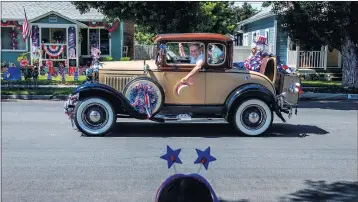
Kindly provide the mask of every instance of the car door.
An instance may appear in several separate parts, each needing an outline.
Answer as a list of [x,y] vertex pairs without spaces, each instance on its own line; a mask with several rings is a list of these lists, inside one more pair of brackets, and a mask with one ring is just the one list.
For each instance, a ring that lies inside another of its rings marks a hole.
[[220,105],[224,104],[226,100],[229,95],[236,87],[241,85],[248,81],[244,79],[250,74],[247,70],[232,70],[227,68],[231,62],[228,53],[228,47],[223,43],[208,43],[207,48],[208,56],[207,54],[206,78],[206,82],[205,105]]
[[[176,93],[176,88],[183,77],[184,78],[195,66],[195,64],[190,64],[186,58],[190,57],[190,53],[188,51],[188,47],[194,42],[168,42],[166,45],[170,51],[170,58],[168,58],[168,54],[159,70],[158,74],[156,76],[161,84],[164,90],[165,96],[165,104],[188,105],[205,105],[206,81],[206,73],[202,70],[198,72],[192,77],[193,85],[186,88],[183,88],[179,95]],[[167,59],[173,59],[173,53],[176,56],[175,61],[170,61]],[[183,51],[184,56],[180,54],[180,43]],[[199,44],[205,45],[201,43]]]

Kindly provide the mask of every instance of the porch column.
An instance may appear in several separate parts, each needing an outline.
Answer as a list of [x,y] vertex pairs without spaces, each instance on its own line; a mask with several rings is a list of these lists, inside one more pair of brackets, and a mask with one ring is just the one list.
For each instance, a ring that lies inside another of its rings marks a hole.
[[300,48],[297,44],[296,47],[296,69],[300,68]]
[[[67,32],[68,36],[67,45],[68,54],[67,52],[68,58],[69,63],[71,61],[76,60],[76,68],[78,64],[78,37],[77,35],[78,27],[77,25],[73,25],[69,27],[68,28]],[[69,75],[72,70],[70,68],[70,64],[69,67]]]
[[[29,46],[30,58],[31,65],[35,65],[33,64],[33,60],[37,59],[40,60],[39,47],[40,49],[40,36],[39,31],[40,33],[39,27],[36,25],[32,25],[30,26],[31,30],[30,42]],[[39,64],[40,67],[40,62]],[[39,62],[41,61],[37,61]]]
[[324,48],[324,70],[327,70],[327,66],[328,54],[328,47],[327,44]]
[[338,57],[338,68],[342,68],[342,56],[340,51],[339,50]]
[[79,42],[80,30],[78,25],[75,26],[76,40],[76,71],[78,71],[79,67],[79,56],[80,52],[79,47]]

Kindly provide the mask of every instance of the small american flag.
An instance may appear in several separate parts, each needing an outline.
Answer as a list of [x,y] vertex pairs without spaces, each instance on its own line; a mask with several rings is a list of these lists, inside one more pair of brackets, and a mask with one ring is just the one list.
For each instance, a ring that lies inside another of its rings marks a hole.
[[267,41],[266,37],[262,36],[263,35],[259,35],[258,34],[256,43],[261,44],[266,44],[266,39]]
[[147,113],[147,117],[148,119],[151,118],[152,113],[151,110],[150,100],[148,95],[146,92],[144,96],[145,96],[145,108]]
[[24,22],[22,26],[22,30],[23,40],[26,41],[26,38],[31,36],[30,27],[28,23],[25,9],[24,7],[24,11],[25,17]]
[[179,52],[182,57],[185,57],[186,56],[184,50],[182,43],[179,43]]

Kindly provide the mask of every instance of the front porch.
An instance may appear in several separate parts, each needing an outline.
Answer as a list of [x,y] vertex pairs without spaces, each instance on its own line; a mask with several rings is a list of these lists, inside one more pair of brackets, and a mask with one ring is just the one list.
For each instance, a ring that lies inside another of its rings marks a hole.
[[288,49],[287,52],[287,65],[291,67],[293,67],[297,69],[308,69],[306,68],[315,69],[321,69],[326,70],[329,68],[341,68],[341,53],[337,50],[334,49],[331,53],[328,49],[328,47],[324,47],[323,46],[321,50],[313,51],[308,51],[300,50],[300,46],[295,48],[297,49],[293,50]]

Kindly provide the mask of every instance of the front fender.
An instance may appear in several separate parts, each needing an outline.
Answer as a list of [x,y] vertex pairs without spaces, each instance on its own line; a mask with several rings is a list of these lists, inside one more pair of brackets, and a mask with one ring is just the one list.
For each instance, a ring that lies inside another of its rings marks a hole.
[[228,119],[228,117],[231,113],[232,111],[237,105],[241,101],[248,98],[257,98],[262,100],[267,103],[270,107],[274,108],[275,104],[275,97],[272,92],[262,85],[258,84],[246,84],[241,86],[240,86],[233,91],[231,92],[226,101],[225,104],[224,110],[225,118]]
[[79,94],[79,100],[81,100],[87,97],[92,97],[94,96],[99,97],[103,97],[109,101],[112,105],[114,107],[118,110],[118,106],[119,106],[127,113],[132,117],[140,119],[145,119],[146,115],[138,113],[135,109],[130,103],[128,99],[120,92],[110,86],[104,84],[98,83],[86,83],[79,86],[75,89],[74,90],[72,94]]

